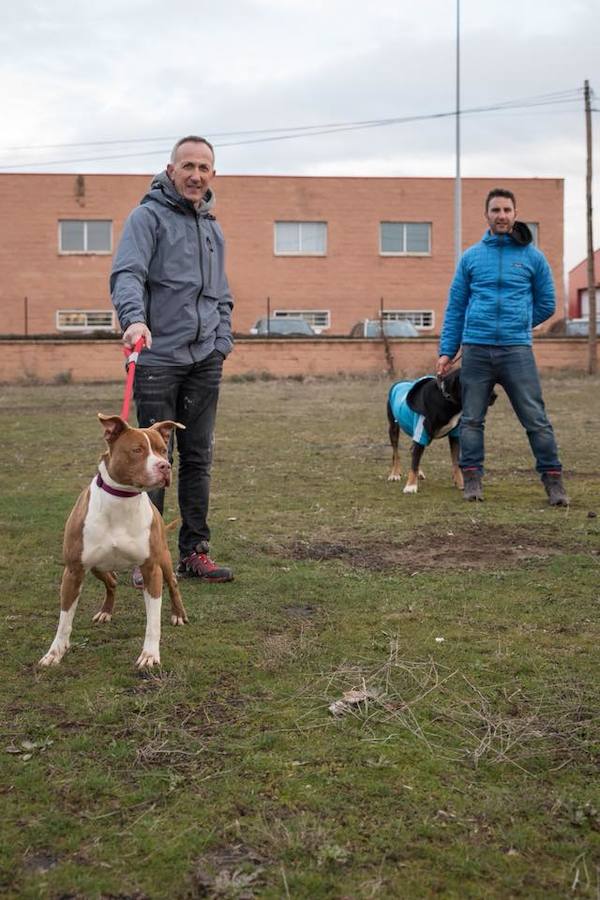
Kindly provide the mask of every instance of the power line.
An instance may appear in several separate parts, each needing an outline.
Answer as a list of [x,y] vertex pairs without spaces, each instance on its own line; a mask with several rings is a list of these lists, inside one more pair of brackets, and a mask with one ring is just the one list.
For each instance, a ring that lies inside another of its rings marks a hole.
[[[272,133],[309,131],[316,129],[364,125],[394,123],[403,120],[395,118],[348,122],[332,122],[309,125],[274,128],[227,131],[223,132],[208,131],[214,138],[235,136],[268,134]],[[118,139],[97,141],[51,144],[12,146],[0,149],[0,153],[19,151],[35,151],[41,149],[53,149],[147,143],[155,143],[159,141],[172,141],[177,140],[176,135],[144,138]],[[532,103],[541,105],[545,102],[571,102],[581,96],[582,88],[575,88],[546,94],[536,95],[519,100],[503,101],[496,104],[492,107],[474,108],[469,111],[474,112],[480,109],[511,108],[515,103],[526,105]]]
[[[247,131],[215,132],[210,138],[240,135],[243,139],[238,141],[221,142],[215,141],[215,146],[221,148],[296,139],[303,137],[311,137],[401,124],[405,124],[454,117],[457,113],[453,110],[447,112],[340,123],[253,130]],[[581,97],[581,89],[574,89],[549,94],[539,95],[514,101],[503,101],[492,105],[475,107],[461,111],[461,115],[472,115],[489,112],[504,112],[512,110],[554,106],[578,102]],[[123,153],[105,156],[79,157],[65,159],[4,165],[0,165],[0,170],[10,170],[43,166],[60,165],[85,162],[92,162],[148,156],[165,155],[171,150],[165,147],[154,150],[139,150],[133,153]],[[117,141],[95,142],[67,145],[42,145],[22,149],[33,150],[65,146],[102,146],[110,144],[155,142],[167,138],[150,138]],[[249,135],[262,135],[259,137],[249,137]]]

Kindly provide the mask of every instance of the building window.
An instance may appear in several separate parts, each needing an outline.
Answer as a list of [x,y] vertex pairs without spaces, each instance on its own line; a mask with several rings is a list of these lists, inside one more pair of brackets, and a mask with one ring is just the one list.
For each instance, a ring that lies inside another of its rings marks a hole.
[[326,254],[327,232],[327,223],[321,222],[277,221],[274,225],[274,249],[275,255],[317,255],[321,256]]
[[81,254],[112,253],[112,220],[59,220],[59,252],[63,254],[77,253]]
[[526,224],[529,228],[532,234],[533,244],[537,247],[539,244],[539,223],[528,222],[524,224]]
[[324,330],[329,329],[331,320],[329,310],[276,310],[272,313],[275,318],[300,318],[308,322],[316,333],[320,333]]
[[433,310],[403,310],[387,310],[383,311],[383,320],[392,321],[410,321],[417,328],[421,330],[429,330],[434,328],[435,318]]
[[86,310],[67,309],[56,311],[56,327],[58,331],[73,332],[106,331],[115,331],[115,325],[114,310]]
[[431,255],[431,223],[415,222],[380,222],[380,255]]

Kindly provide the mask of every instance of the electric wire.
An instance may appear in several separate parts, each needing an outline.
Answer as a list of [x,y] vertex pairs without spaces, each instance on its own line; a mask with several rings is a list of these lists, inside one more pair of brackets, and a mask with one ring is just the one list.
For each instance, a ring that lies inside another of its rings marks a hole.
[[[453,110],[435,113],[377,119],[277,128],[208,133],[215,147],[222,148],[290,140],[404,124],[436,120],[455,117],[457,113]],[[488,113],[551,107],[580,102],[582,90],[577,88],[492,104],[463,109],[460,114],[466,116]],[[80,157],[4,165],[0,163],[0,171],[46,166],[62,165],[162,155],[170,152],[170,146],[151,150],[138,150],[134,152],[99,156]],[[162,141],[169,138],[146,138],[137,139],[91,142],[83,142],[76,144],[39,145],[20,148],[29,151],[36,151],[41,149],[147,143]],[[213,139],[238,136],[242,140],[218,141]]]

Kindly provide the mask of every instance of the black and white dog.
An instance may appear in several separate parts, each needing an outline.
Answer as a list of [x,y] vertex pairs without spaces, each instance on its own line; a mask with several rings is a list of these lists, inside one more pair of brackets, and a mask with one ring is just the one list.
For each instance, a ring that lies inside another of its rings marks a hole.
[[[402,473],[398,449],[400,430],[412,438],[410,470],[403,492],[407,494],[417,493],[419,479],[426,478],[420,467],[423,452],[432,440],[448,436],[452,467],[452,476],[454,483],[459,489],[463,489],[463,476],[458,464],[459,452],[458,425],[462,411],[460,369],[456,369],[442,378],[429,375],[412,382],[397,382],[390,387],[387,403],[387,414],[389,426],[389,437],[393,452],[392,467],[388,481],[399,481]],[[490,406],[498,396],[492,391]]]

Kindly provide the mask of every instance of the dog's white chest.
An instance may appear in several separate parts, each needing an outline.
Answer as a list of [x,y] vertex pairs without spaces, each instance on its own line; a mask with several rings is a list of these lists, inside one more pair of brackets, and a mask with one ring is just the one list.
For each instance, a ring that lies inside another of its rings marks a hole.
[[86,569],[97,568],[104,571],[118,570],[141,564],[150,556],[150,534],[153,517],[153,512],[151,502],[145,493],[133,498],[118,499],[105,494],[100,490],[92,488],[88,510],[83,526],[82,562]]

